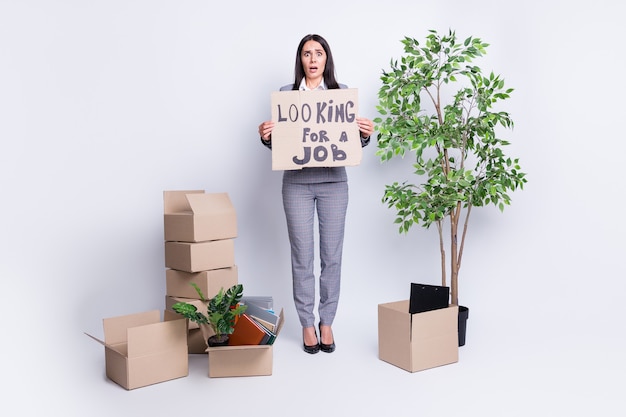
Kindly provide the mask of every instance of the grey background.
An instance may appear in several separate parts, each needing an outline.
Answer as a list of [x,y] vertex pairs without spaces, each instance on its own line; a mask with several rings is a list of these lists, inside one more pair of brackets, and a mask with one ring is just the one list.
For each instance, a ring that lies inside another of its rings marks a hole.
[[[507,4],[494,1],[297,2],[280,0],[253,3],[149,0],[0,1],[0,231],[3,348],[1,366],[7,407],[26,415],[52,411],[75,415],[135,415],[145,409],[158,417],[189,410],[205,415],[214,404],[228,404],[231,411],[249,415],[260,408],[275,415],[435,415],[526,416],[595,415],[625,408],[622,391],[624,328],[619,316],[625,287],[623,277],[624,223],[621,211],[624,95],[623,27],[616,2],[529,1]],[[308,32],[322,33],[332,46],[340,81],[359,90],[361,115],[375,118],[380,71],[401,54],[403,36],[423,38],[429,29],[455,29],[461,38],[474,34],[490,43],[487,56],[476,63],[501,75],[516,90],[506,106],[516,123],[509,154],[520,157],[529,182],[502,214],[492,207],[474,211],[461,273],[460,302],[470,307],[468,338],[457,364],[412,374],[377,359],[377,304],[408,298],[410,281],[439,282],[436,230],[417,229],[402,237],[393,224],[394,214],[380,202],[385,183],[410,179],[410,159],[381,164],[375,155],[375,143],[366,148],[361,166],[349,168],[350,199],[345,246],[343,290],[335,330],[338,349],[333,355],[304,355],[291,295],[288,246],[280,195],[280,172],[271,171],[271,154],[258,142],[257,125],[269,117],[270,92],[291,81],[297,42]],[[190,357],[190,377],[128,392],[105,379],[103,348],[82,333],[102,335],[101,318],[163,308],[165,288],[162,224],[162,191],[199,188],[211,192],[228,192],[236,208],[240,233],[235,242],[239,278],[248,294],[273,295],[276,305],[285,307],[286,323],[275,349],[272,377],[208,379],[205,356]]]

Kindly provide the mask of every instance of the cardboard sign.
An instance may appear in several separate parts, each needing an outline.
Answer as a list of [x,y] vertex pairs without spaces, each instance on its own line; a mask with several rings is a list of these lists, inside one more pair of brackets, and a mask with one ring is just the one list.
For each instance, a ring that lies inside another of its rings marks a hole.
[[299,91],[285,91],[275,92],[271,94],[272,120],[276,123],[272,135],[272,170],[294,170],[309,167],[353,166],[360,164],[362,155],[360,135],[356,120],[358,113],[358,89],[333,89],[331,90]]

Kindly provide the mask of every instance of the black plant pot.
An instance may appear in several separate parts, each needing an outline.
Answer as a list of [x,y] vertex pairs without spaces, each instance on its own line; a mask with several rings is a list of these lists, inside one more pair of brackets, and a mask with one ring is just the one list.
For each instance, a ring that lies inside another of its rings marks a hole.
[[466,332],[467,322],[469,314],[469,309],[464,306],[459,306],[458,321],[458,338],[459,346],[464,346],[466,338]]
[[222,335],[219,339],[217,335],[212,335],[214,336],[209,337],[207,342],[209,347],[228,346],[229,344],[229,339],[228,335]]

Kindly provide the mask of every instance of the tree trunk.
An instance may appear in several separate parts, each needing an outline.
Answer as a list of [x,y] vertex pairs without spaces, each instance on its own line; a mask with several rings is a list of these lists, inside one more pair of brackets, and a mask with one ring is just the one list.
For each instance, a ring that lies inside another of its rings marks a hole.
[[451,300],[451,304],[458,305],[458,248],[457,235],[459,216],[461,208],[459,202],[456,209],[450,215],[450,219],[451,223],[450,227],[451,231],[451,252],[450,256],[451,260],[451,273],[450,278]]
[[439,238],[440,255],[441,259],[440,258],[441,264],[441,285],[446,287],[446,260],[445,247],[443,235],[443,220],[437,221],[437,226]]

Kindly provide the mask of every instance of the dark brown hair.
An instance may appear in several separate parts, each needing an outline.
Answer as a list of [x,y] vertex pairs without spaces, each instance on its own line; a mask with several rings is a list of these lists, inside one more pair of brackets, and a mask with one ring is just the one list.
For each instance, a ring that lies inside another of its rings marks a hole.
[[324,81],[328,89],[338,89],[339,85],[336,79],[335,72],[335,68],[333,59],[329,44],[322,36],[315,34],[309,34],[304,36],[300,42],[297,49],[295,64],[295,77],[293,86],[293,90],[299,89],[300,82],[305,76],[304,70],[301,59],[301,54],[305,43],[311,40],[318,42],[323,48],[327,56],[326,63],[323,75]]

